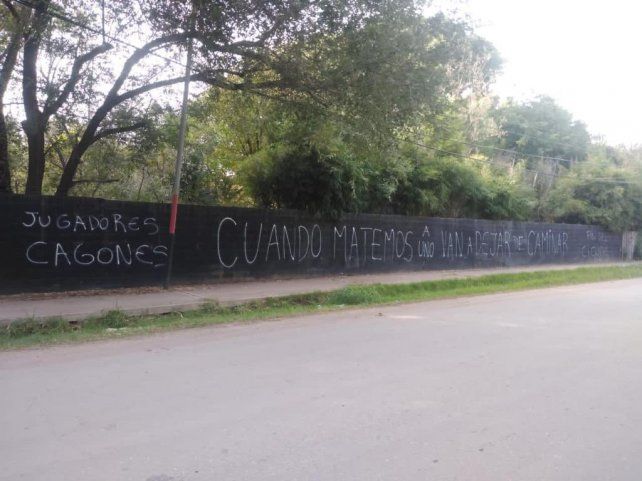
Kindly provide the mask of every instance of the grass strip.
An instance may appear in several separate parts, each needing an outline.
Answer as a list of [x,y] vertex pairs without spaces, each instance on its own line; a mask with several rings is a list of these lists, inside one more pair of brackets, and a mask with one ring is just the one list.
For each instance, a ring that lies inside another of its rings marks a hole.
[[178,329],[201,327],[209,325],[265,319],[272,319],[313,312],[466,296],[623,279],[642,277],[642,263],[623,266],[589,267],[561,270],[493,274],[475,277],[429,281],[401,284],[352,285],[337,290],[277,297],[230,307],[207,305],[195,310],[158,315],[133,316],[116,311],[80,322],[72,322],[59,318],[48,319],[43,321],[22,320],[0,328],[0,350],[12,349],[115,338]]

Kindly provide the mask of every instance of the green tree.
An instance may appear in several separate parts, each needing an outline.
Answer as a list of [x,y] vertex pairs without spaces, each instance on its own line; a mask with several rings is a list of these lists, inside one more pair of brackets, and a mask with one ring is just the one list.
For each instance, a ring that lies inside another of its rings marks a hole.
[[366,185],[366,180],[357,163],[353,162],[348,153],[335,150],[327,147],[321,148],[311,145],[300,145],[292,147],[282,146],[273,146],[261,152],[251,159],[251,163],[244,175],[252,196],[264,207],[302,209],[312,213],[337,218],[344,211],[358,212],[361,208],[359,204]]
[[[478,38],[466,25],[451,21],[440,15],[428,18],[400,16],[370,19],[360,29],[324,38],[303,48],[309,58],[309,68],[305,69],[310,85],[326,84],[311,100],[296,95],[285,102],[273,102],[241,95],[221,95],[215,116],[224,119],[218,130],[222,135],[219,157],[235,158],[243,174],[240,181],[260,204],[294,207],[293,198],[301,199],[314,192],[320,196],[317,203],[307,196],[303,204],[309,209],[317,208],[330,215],[349,210],[390,211],[392,197],[399,187],[399,181],[407,176],[410,163],[399,151],[398,133],[418,124],[438,127],[446,111],[452,110],[465,90],[482,92],[497,68],[496,53],[489,44]],[[323,186],[336,190],[324,194],[304,186],[313,181],[315,175],[330,179]],[[293,165],[296,155],[301,155],[300,166]],[[341,185],[338,179],[348,182],[346,186]],[[342,85],[337,78],[348,79]]]
[[625,166],[615,164],[611,158],[602,156],[599,150],[592,154],[587,162],[574,168],[566,175],[560,178],[548,197],[545,209],[547,219],[559,222],[598,224],[616,232],[642,229],[642,165],[633,164]]
[[586,160],[590,142],[590,137],[583,123],[573,119],[571,113],[560,107],[549,97],[543,96],[529,102],[519,103],[510,100],[496,109],[492,113],[498,128],[498,135],[493,138],[495,150],[514,165],[521,164],[525,166],[524,181],[531,184],[537,199],[536,220],[542,220],[547,198],[558,176],[562,175],[579,162]]
[[504,170],[494,168],[485,162],[483,157],[479,157],[479,162],[453,157],[446,153],[428,152],[417,146],[410,145],[404,148],[405,155],[412,160],[412,168],[400,184],[393,198],[392,206],[395,213],[410,215],[524,220],[530,216],[532,202],[528,192],[522,188],[518,178],[510,177]]
[[[188,79],[228,90],[242,90],[270,96],[295,97],[318,100],[328,91],[342,92],[350,78],[337,76],[330,79],[313,74],[305,46],[318,44],[320,39],[344,36],[363,29],[364,23],[381,21],[385,18],[413,18],[419,15],[419,6],[412,0],[392,2],[378,1],[287,2],[259,0],[228,1],[168,0],[135,3],[119,1],[108,4],[107,26],[112,36],[125,37],[147,31],[150,35],[141,47],[128,52],[120,70],[113,70],[114,46],[76,26],[92,20],[100,10],[85,0],[67,0],[57,5],[48,0],[35,0],[22,55],[22,86],[26,119],[23,124],[29,149],[29,162],[26,191],[35,194],[42,192],[47,156],[47,139],[53,118],[71,115],[78,129],[73,146],[67,153],[56,190],[58,195],[67,195],[76,184],[75,179],[85,154],[97,143],[111,136],[130,132],[143,126],[143,122],[121,112],[140,111],[135,104],[148,93],[182,82],[186,78],[182,72],[174,73],[173,64],[153,63],[156,54],[174,55],[189,42],[194,42],[195,64]],[[43,61],[67,68],[41,69]],[[74,15],[72,24],[64,20],[64,15]],[[89,113],[87,119],[73,113],[80,111]],[[100,85],[107,86],[103,92],[95,90]],[[139,24],[146,24],[148,29],[141,29]],[[136,120],[130,124],[122,119]]]
[[590,136],[587,131],[584,123],[574,120],[570,113],[556,104],[552,98],[543,96],[527,103],[517,103],[511,100],[504,105],[495,110],[494,115],[499,128],[500,134],[496,139],[499,146],[515,152],[518,158],[528,160],[538,157],[561,158],[573,161],[581,161],[586,159],[590,143]]

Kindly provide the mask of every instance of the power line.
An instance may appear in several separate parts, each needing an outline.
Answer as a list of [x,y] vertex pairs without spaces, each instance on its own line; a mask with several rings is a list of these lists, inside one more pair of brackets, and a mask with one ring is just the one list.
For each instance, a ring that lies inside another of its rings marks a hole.
[[[412,141],[407,139],[401,139],[401,141],[433,151],[444,154],[472,161],[479,162],[493,163],[495,159],[485,159],[477,158],[455,152],[449,151],[439,148],[424,144],[416,141]],[[557,177],[557,175],[549,173],[541,172],[527,168],[523,168],[523,170],[530,172],[551,176]]]
[[480,149],[488,149],[496,151],[501,152],[512,154],[516,156],[522,156],[534,158],[540,160],[544,160],[560,162],[565,162],[572,166],[573,161],[572,160],[559,157],[555,157],[540,155],[518,152],[516,150],[499,148],[494,146],[477,144],[473,142],[456,140],[451,138],[452,139],[444,139],[455,143],[473,146]]
[[[484,159],[472,157],[467,155],[442,149],[415,141],[413,141],[406,139],[400,139],[401,141],[433,151],[460,158],[477,162],[482,162],[493,163],[495,159]],[[619,185],[620,184],[637,184],[636,182],[623,180],[616,180],[609,178],[589,177],[584,180],[595,181]],[[523,168],[522,170],[540,175],[543,175],[556,178],[562,178],[563,176],[556,174],[538,171],[533,169]]]
[[[577,146],[571,144],[567,142],[558,141],[554,140],[546,140],[547,143],[553,144],[566,147],[576,148]],[[523,136],[527,135],[527,132],[517,132],[501,128],[502,133],[514,135],[519,136]],[[544,130],[539,130],[533,127],[528,127],[529,130],[533,130],[537,133],[543,134],[546,133]]]

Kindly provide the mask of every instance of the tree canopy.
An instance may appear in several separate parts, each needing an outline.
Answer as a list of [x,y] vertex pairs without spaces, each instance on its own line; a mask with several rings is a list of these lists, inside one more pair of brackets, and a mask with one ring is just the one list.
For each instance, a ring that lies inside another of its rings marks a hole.
[[[349,211],[454,217],[471,217],[596,223],[614,230],[641,229],[642,167],[639,148],[611,147],[592,141],[585,125],[546,95],[528,101],[498,100],[489,89],[501,65],[497,51],[468,24],[441,14],[425,17],[422,2],[410,0],[215,1],[204,0],[110,1],[103,12],[90,0],[1,0],[0,5],[0,97],[0,192],[95,196],[165,202],[172,181],[178,126],[178,86],[188,78],[197,88],[189,104],[188,129],[181,195],[186,202],[305,209],[314,214],[335,217]],[[184,58],[188,44],[193,44],[193,69],[186,73]]]

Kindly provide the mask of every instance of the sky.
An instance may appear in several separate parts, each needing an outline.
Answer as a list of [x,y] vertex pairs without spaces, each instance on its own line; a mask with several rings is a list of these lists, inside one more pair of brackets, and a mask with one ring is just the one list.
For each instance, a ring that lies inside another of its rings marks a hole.
[[602,137],[608,144],[642,145],[642,126],[640,120],[642,113],[642,4],[636,0],[584,1],[570,0],[442,0],[436,3],[436,7],[447,10],[455,8],[462,14],[469,15],[477,33],[491,41],[498,50],[504,62],[503,69],[493,89],[501,98],[513,97],[519,100],[527,100],[539,95],[549,95],[578,119],[586,123],[591,134]]

